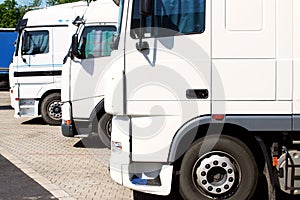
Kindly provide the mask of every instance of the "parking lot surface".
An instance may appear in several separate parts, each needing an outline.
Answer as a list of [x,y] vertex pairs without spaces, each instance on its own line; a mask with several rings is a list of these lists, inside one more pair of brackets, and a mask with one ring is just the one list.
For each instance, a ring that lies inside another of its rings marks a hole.
[[[10,106],[9,92],[4,91],[0,91],[0,154],[6,159],[19,168],[27,175],[52,194],[54,198],[65,200],[74,199],[99,199],[103,200],[108,199],[132,199],[132,191],[124,187],[120,186],[111,180],[108,169],[110,151],[101,145],[98,137],[91,137],[82,139],[78,138],[67,138],[62,136],[60,126],[51,126],[44,124],[42,118],[21,118],[17,119],[13,117],[14,111]],[[15,194],[11,194],[12,199],[16,197],[18,190]]]

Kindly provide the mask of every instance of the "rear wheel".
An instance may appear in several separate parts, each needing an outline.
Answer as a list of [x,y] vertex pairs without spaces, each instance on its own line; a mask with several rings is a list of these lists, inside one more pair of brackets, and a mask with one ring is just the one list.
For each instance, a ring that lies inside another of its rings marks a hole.
[[43,120],[47,123],[51,125],[60,125],[61,123],[62,112],[61,107],[61,97],[60,93],[53,93],[45,97],[41,105],[41,113]]
[[250,150],[244,143],[233,137],[223,135],[218,138],[215,136],[210,136],[197,140],[186,153],[184,157],[181,165],[179,181],[181,195],[186,199],[231,199],[229,200],[238,199],[250,199],[252,196],[256,188],[258,177],[258,170],[253,156]]
[[98,131],[99,137],[105,146],[109,148],[110,150],[111,146],[111,140],[112,122],[112,115],[106,113],[102,115],[98,123]]

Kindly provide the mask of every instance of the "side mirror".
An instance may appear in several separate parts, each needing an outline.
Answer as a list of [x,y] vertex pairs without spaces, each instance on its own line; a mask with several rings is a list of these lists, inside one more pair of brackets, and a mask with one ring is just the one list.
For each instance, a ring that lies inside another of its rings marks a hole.
[[119,6],[120,4],[120,0],[113,0],[116,5]]
[[72,41],[71,50],[72,56],[73,54],[76,58],[79,54],[78,51],[78,34],[74,34],[72,37]]
[[22,36],[22,42],[21,51],[21,55],[26,55],[28,52],[30,48],[29,46],[30,44],[28,41],[28,40],[30,36],[26,30],[25,30]]
[[152,0],[140,0],[140,14],[146,16],[152,16],[154,13],[154,8],[153,10],[154,5],[154,1]]
[[81,17],[77,16],[73,22],[71,23],[74,25],[78,27],[80,24],[84,24],[84,19]]
[[24,28],[25,30],[25,28],[27,25],[28,19],[22,19],[18,20],[16,28],[16,31],[20,33]]

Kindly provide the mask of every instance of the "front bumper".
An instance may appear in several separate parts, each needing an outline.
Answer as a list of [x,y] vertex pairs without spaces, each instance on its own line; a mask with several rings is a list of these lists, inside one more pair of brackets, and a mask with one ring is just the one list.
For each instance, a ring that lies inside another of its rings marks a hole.
[[130,121],[129,117],[125,116],[114,116],[112,122],[113,131],[112,134],[112,142],[110,162],[110,174],[112,179],[118,183],[123,185],[134,190],[159,195],[167,195],[171,192],[171,187],[173,171],[173,166],[162,162],[154,162],[150,160],[149,161],[139,162],[140,161],[135,162],[131,159],[133,156],[132,152],[130,149],[130,129]]
[[73,125],[71,124],[62,124],[61,127],[61,129],[63,136],[68,137],[74,137],[75,135],[74,131],[73,130]]

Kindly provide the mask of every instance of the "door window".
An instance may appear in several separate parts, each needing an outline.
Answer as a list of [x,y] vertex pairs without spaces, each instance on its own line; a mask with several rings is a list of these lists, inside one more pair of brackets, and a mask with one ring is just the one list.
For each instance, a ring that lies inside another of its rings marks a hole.
[[154,0],[154,12],[152,16],[147,16],[143,18],[141,24],[140,7],[140,0],[134,0],[132,17],[131,28],[131,37],[137,38],[140,33],[140,23],[145,29],[143,32],[143,37],[165,37],[177,35],[188,34],[192,34],[203,33],[205,29],[205,0]]
[[113,39],[114,34],[116,31],[116,27],[112,26],[89,26],[84,28],[84,30],[79,42],[79,46],[78,53],[79,51],[79,56],[81,59],[92,58],[110,56],[112,51],[111,46]]
[[44,54],[49,52],[49,32],[47,31],[25,31],[23,36],[22,49],[22,55],[27,55]]

